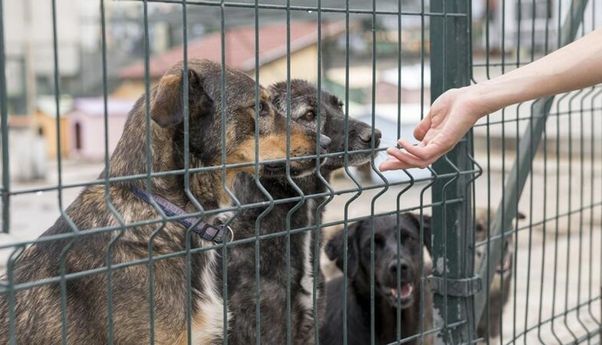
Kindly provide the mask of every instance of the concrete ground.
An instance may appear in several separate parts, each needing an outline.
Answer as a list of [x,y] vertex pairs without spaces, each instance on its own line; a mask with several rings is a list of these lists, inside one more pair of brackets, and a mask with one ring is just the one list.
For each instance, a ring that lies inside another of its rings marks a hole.
[[[592,164],[588,161],[572,161],[562,160],[558,162],[558,174],[556,168],[557,161],[549,159],[545,166],[542,159],[538,159],[534,165],[533,179],[528,181],[520,203],[520,210],[528,216],[518,224],[519,230],[516,240],[515,271],[511,298],[503,313],[502,337],[491,343],[496,344],[518,343],[531,344],[573,343],[575,339],[597,330],[598,336],[592,343],[600,343],[601,298],[602,226],[602,163]],[[53,223],[59,214],[58,192],[52,191],[17,195],[12,198],[11,211],[11,234],[0,236],[0,245],[33,239]],[[502,193],[502,161],[506,162],[504,169],[508,171],[513,159],[510,154],[503,157],[498,154],[491,159],[492,164],[487,168],[485,155],[478,154],[476,158],[487,171],[476,181],[476,205],[486,208],[488,198],[493,208],[497,207]],[[347,210],[349,218],[370,215],[372,207],[375,214],[396,210],[398,196],[406,186],[394,186],[384,192],[377,182],[377,188],[362,191],[357,199],[349,203]],[[335,197],[328,206],[324,221],[328,223],[344,220],[345,204],[355,195],[356,185],[341,174],[331,183],[336,191],[349,190],[353,191]],[[66,162],[63,167],[63,183],[71,184],[96,179],[103,165]],[[400,208],[419,206],[422,191],[424,204],[430,204],[431,190],[423,183],[418,183],[399,196]],[[31,184],[14,184],[13,190],[33,189],[56,185],[57,181],[56,167],[51,167],[52,172],[46,182]],[[69,188],[62,191],[62,203],[65,208],[76,196],[81,188]],[[0,254],[1,271],[12,249],[2,249]],[[431,209],[425,209],[425,213],[430,214]],[[565,215],[556,219],[555,214]]]

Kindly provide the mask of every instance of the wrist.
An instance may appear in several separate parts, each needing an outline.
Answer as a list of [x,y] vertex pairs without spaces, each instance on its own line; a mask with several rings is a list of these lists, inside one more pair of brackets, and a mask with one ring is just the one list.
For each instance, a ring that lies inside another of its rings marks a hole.
[[490,90],[488,85],[476,84],[464,87],[459,90],[463,98],[464,107],[471,110],[466,114],[472,118],[470,119],[474,122],[478,121],[482,117],[497,110],[496,106],[493,101],[496,99],[491,97],[492,91]]

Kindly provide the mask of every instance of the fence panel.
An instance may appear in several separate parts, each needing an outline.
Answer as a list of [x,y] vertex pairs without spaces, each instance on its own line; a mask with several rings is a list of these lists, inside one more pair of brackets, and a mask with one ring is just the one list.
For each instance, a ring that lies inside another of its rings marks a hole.
[[[0,243],[0,342],[12,344],[374,344],[551,344],[601,343],[602,187],[602,86],[512,106],[486,117],[449,153],[429,168],[380,173],[378,167],[398,138],[413,140],[411,131],[433,101],[447,90],[485,81],[536,59],[601,26],[602,8],[599,0],[371,0],[230,1],[145,0],[120,1],[28,0],[0,2],[0,99],[2,163],[2,231]],[[26,143],[34,132],[54,147],[45,181],[23,181],[8,163],[30,164],[10,147],[9,136]],[[7,80],[7,53],[23,63],[28,82]],[[36,106],[36,114],[10,114],[11,96]],[[23,95],[8,95],[7,85],[24,85]]]

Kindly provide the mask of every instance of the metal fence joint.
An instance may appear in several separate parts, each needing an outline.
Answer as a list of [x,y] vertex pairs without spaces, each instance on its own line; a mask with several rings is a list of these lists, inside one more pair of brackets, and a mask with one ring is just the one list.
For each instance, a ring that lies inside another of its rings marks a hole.
[[457,279],[432,276],[428,276],[429,281],[432,292],[441,295],[445,295],[457,297],[469,297],[477,294],[482,288],[482,280],[478,275],[471,278],[465,278]]

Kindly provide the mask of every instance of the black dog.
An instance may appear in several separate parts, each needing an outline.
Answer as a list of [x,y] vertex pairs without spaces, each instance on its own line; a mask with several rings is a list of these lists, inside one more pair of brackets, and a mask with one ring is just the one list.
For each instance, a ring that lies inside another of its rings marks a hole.
[[[375,344],[388,344],[397,340],[397,308],[400,308],[401,339],[415,335],[419,332],[420,312],[421,278],[420,265],[423,255],[423,243],[420,243],[420,217],[410,212],[399,215],[382,216],[352,224],[348,227],[347,264],[348,287],[347,296],[343,295],[345,280],[341,276],[328,282],[326,286],[327,303],[326,322],[321,328],[320,335],[321,345],[336,345],[343,344],[343,299],[347,300],[347,320],[348,344],[353,345],[369,344],[371,340],[370,322],[371,308],[370,272],[371,262],[371,230],[374,226],[374,234],[375,328]],[[344,266],[344,234],[342,230],[330,240],[325,249],[327,255],[342,271]],[[424,244],[430,253],[430,217],[423,216]],[[431,299],[430,294],[425,291],[424,306],[424,318],[429,320],[431,313],[430,309]],[[424,321],[425,330],[431,322]],[[418,340],[413,340],[408,344],[418,344]],[[430,339],[424,338],[428,344]]]
[[[370,145],[379,146],[380,132],[357,120],[348,119],[348,134],[344,129],[344,115],[341,102],[335,96],[321,91],[319,97],[316,87],[303,80],[292,80],[290,84],[290,114],[294,122],[322,134],[332,139],[326,148],[329,153],[341,153],[316,164],[324,180],[317,175],[315,169],[301,170],[291,170],[292,183],[285,177],[262,177],[259,182],[277,203],[270,208],[262,207],[247,209],[237,214],[231,225],[238,239],[255,236],[257,230],[261,235],[274,234],[289,230],[306,229],[291,234],[289,239],[283,234],[274,237],[262,239],[260,243],[239,245],[232,248],[228,258],[228,279],[229,303],[231,314],[229,344],[247,344],[256,342],[256,334],[260,334],[262,344],[287,344],[287,323],[290,322],[291,344],[312,344],[317,336],[319,327],[314,326],[321,321],[324,312],[323,287],[322,279],[313,273],[319,269],[318,254],[321,246],[315,234],[321,229],[316,229],[321,213],[318,207],[324,200],[326,196],[315,196],[327,191],[326,184],[333,170],[340,168],[344,165],[343,152],[347,133],[349,153],[348,160],[350,165],[361,164],[371,160]],[[257,181],[250,175],[242,174],[237,177],[235,189],[241,203],[248,204],[268,201],[267,196],[258,188]],[[285,113],[287,105],[287,84],[283,82],[274,85],[270,88],[276,108]],[[260,329],[256,328],[257,292],[259,286]],[[281,201],[302,195],[306,196],[306,200]],[[260,266],[260,281],[256,280],[256,265]],[[257,250],[259,254],[259,262],[255,261]],[[318,110],[321,120],[318,127]],[[287,309],[287,299],[291,307]]]

